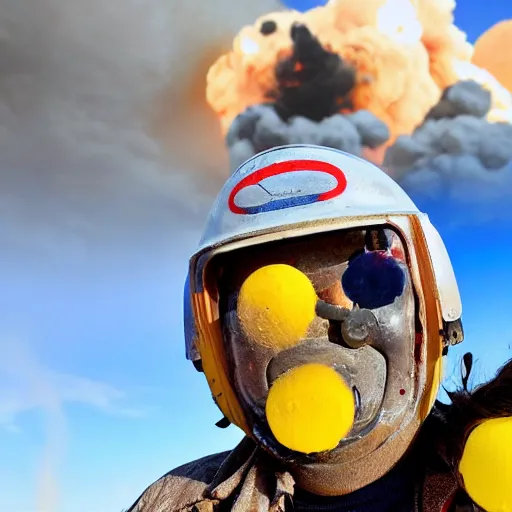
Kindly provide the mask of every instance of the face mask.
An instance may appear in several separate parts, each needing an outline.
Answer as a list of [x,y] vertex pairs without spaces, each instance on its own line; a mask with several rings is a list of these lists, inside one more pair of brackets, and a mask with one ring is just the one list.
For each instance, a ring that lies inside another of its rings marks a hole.
[[235,251],[213,263],[219,278],[220,312],[226,352],[236,392],[251,426],[255,438],[277,457],[294,463],[337,462],[349,463],[351,458],[361,454],[361,443],[368,452],[399,431],[412,417],[417,407],[415,383],[415,343],[415,297],[402,243],[398,234],[390,229],[378,229],[336,232],[277,242]]

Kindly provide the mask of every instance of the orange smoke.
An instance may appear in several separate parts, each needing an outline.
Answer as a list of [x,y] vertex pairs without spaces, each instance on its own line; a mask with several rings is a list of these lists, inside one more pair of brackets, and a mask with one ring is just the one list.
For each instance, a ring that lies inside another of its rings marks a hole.
[[[236,37],[231,51],[221,56],[209,70],[207,78],[207,100],[220,119],[225,134],[234,118],[250,106],[269,101],[269,94],[276,86],[274,72],[276,64],[292,52],[290,29],[295,22],[305,24],[327,50],[334,51],[355,68],[357,81],[351,97],[354,110],[367,109],[388,125],[391,135],[388,144],[392,144],[398,135],[411,133],[424,119],[426,114],[438,101],[443,90],[461,79],[474,79],[488,88],[499,89],[500,85],[483,78],[471,64],[472,49],[465,36],[453,23],[454,0],[330,0],[327,5],[302,13],[294,11],[276,12],[258,18],[253,25],[243,27]],[[276,30],[266,35],[260,30],[264,22],[274,22]],[[502,93],[500,107],[508,108],[512,105],[504,105]]]
[[509,49],[512,48],[512,19],[501,22],[493,26],[478,39],[475,45],[475,49],[472,61],[474,64],[488,71],[498,79],[502,85],[512,92],[512,56]]
[[[292,24],[302,18],[301,14],[294,11],[288,12],[275,12],[258,18],[253,26],[244,26],[233,41],[233,47],[231,51],[221,56],[210,68],[207,75],[207,87],[206,94],[208,102],[220,118],[223,132],[226,133],[231,123],[236,116],[250,106],[267,101],[266,94],[275,87],[275,81],[273,73],[274,68],[279,59],[291,53],[290,31]],[[272,20],[277,24],[278,30],[270,36],[263,35],[259,30],[262,23],[268,20]]]

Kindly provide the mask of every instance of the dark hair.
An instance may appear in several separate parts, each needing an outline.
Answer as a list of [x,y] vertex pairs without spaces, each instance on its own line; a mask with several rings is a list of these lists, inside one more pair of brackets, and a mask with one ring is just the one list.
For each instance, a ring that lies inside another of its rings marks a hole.
[[443,448],[445,459],[456,473],[462,456],[465,444],[470,433],[477,425],[486,420],[505,417],[512,417],[512,359],[507,362],[497,373],[494,378],[472,390],[468,389],[468,382],[473,365],[473,356],[470,352],[463,356],[462,373],[462,386],[459,390],[447,393],[452,403],[448,405],[438,403],[436,407],[436,414],[444,426],[442,430],[444,439],[439,439]]

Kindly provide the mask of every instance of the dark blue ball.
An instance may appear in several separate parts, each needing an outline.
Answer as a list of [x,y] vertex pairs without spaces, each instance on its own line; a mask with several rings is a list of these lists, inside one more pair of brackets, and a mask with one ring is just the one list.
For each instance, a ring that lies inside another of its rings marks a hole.
[[362,308],[369,309],[374,309],[391,304],[403,293],[405,285],[405,273],[395,258],[384,252],[375,251],[362,253],[354,258],[349,264],[342,277],[342,286],[345,293],[350,300]]

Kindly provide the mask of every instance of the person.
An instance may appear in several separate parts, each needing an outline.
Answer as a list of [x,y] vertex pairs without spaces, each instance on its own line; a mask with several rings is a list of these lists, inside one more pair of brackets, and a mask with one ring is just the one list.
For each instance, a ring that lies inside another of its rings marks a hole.
[[[185,291],[185,332],[187,357],[206,377],[214,399],[224,416],[217,426],[235,424],[247,435],[233,451],[209,456],[171,471],[148,488],[130,508],[130,512],[198,512],[213,511],[259,512],[310,511],[385,512],[512,511],[509,482],[512,470],[512,434],[512,365],[507,365],[493,382],[469,392],[467,385],[472,360],[469,354],[464,357],[463,389],[450,394],[450,406],[436,401],[442,377],[443,358],[451,347],[463,341],[461,300],[451,262],[442,240],[428,218],[387,174],[364,160],[332,149],[302,144],[271,149],[246,161],[227,181],[213,205],[198,251],[192,256]],[[487,468],[495,469],[491,480]]]

